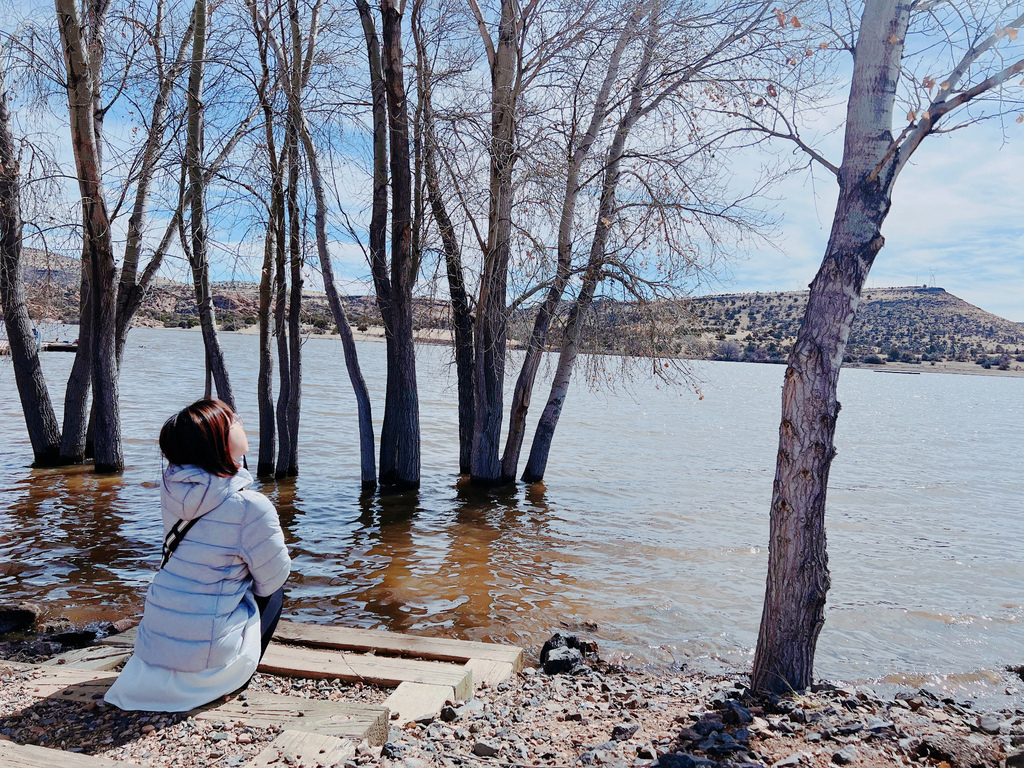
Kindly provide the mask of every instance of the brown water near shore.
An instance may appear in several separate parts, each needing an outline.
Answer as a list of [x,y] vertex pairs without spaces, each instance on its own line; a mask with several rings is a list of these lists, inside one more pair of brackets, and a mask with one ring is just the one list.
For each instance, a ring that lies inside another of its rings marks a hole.
[[[286,611],[292,618],[522,644],[532,648],[565,625],[596,637],[606,656],[661,665],[681,662],[712,669],[749,664],[760,617],[782,367],[749,364],[699,363],[703,401],[691,392],[641,380],[619,391],[578,389],[570,395],[553,448],[547,485],[481,494],[458,479],[454,372],[447,347],[419,347],[424,485],[418,492],[386,497],[360,495],[355,413],[338,341],[313,338],[306,342],[299,478],[259,486],[278,506],[295,563]],[[843,373],[837,459],[833,468],[828,521],[833,585],[818,654],[819,674],[848,679],[903,675],[941,687],[991,691],[1000,684],[978,672],[1023,663],[1024,605],[1019,470],[1024,453],[1019,439],[1024,387],[1019,379],[958,376],[884,376],[854,369]],[[33,470],[9,362],[0,363],[0,595],[5,600],[34,599],[79,622],[137,614],[159,556],[157,430],[167,415],[202,393],[202,349],[198,333],[134,329],[121,383],[127,471],[120,477],[96,477],[85,469]],[[244,420],[255,425],[255,338],[228,334],[222,338]],[[383,389],[383,344],[358,345],[379,429]],[[43,355],[51,392],[59,398],[72,355]]]

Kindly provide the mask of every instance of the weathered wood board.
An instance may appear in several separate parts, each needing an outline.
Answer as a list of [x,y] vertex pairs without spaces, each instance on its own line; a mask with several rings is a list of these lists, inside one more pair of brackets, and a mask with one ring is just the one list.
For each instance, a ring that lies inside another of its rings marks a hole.
[[106,645],[98,645],[70,651],[58,655],[41,663],[46,666],[68,666],[85,669],[100,670],[111,670],[115,668],[130,656],[130,651],[122,647]]
[[449,686],[432,685],[420,683],[402,682],[383,704],[398,717],[392,721],[399,726],[411,721],[438,714],[447,701],[455,699],[454,689]]
[[356,629],[334,626],[299,623],[283,620],[278,625],[274,639],[289,643],[357,652],[371,652],[443,661],[464,662],[474,659],[482,659],[510,663],[514,672],[521,671],[523,664],[523,649],[513,646],[430,637],[425,637],[375,630]]
[[294,677],[317,678],[335,678],[348,681],[357,681],[391,687],[397,686],[403,682],[415,682],[453,687],[457,698],[466,699],[472,695],[472,672],[464,666],[440,662],[353,654],[341,652],[300,647],[292,647],[271,643],[258,669],[266,673]]
[[111,760],[106,758],[75,753],[32,745],[21,745],[6,741],[0,741],[0,765],[4,768],[136,768],[138,764]]
[[514,668],[511,663],[475,658],[466,662],[465,667],[471,671],[475,683],[493,687],[506,680],[514,674]]
[[[250,726],[257,727],[285,724],[288,729],[365,740],[377,746],[386,740],[389,716],[387,708],[309,699],[259,692],[247,692],[245,700],[234,698],[226,702],[221,700],[192,711],[191,715],[199,719],[241,721]],[[39,674],[24,682],[28,691],[38,698],[58,698],[86,702],[99,700],[117,677],[111,674],[64,666],[38,667]],[[17,672],[33,669],[28,665],[18,665]]]
[[355,744],[350,741],[320,734],[314,734],[293,730],[285,730],[276,737],[274,741],[243,766],[243,768],[261,768],[292,765],[323,766],[341,765],[355,757]]
[[[357,653],[375,653],[378,657],[397,656],[427,660],[455,662],[462,664],[473,661],[474,680],[494,686],[522,669],[524,656],[522,648],[495,644],[416,636],[391,632],[299,623],[281,620],[275,633],[275,641],[271,646],[271,650],[283,643]],[[115,646],[133,646],[135,636],[135,628],[103,639],[100,643]],[[412,682],[428,682],[434,684],[451,684],[430,680],[408,680]],[[341,679],[356,680],[368,677],[346,677],[337,675]],[[408,678],[400,678],[395,684]],[[276,674],[291,674],[283,671]]]

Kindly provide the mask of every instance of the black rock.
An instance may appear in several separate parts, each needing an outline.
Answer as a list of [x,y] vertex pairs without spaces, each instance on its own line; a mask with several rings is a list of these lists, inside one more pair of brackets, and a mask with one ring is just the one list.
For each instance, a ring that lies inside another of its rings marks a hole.
[[549,650],[547,654],[543,654],[542,668],[547,675],[561,674],[571,674],[585,668],[585,661],[582,652],[576,648],[566,647],[557,647]]
[[722,719],[723,723],[730,725],[739,725],[748,724],[753,721],[753,716],[749,709],[742,706],[733,700],[730,700],[725,703]]
[[542,666],[546,663],[552,651],[561,648],[568,648],[576,650],[580,652],[581,657],[596,654],[597,648],[596,644],[588,641],[582,640],[576,635],[567,635],[560,633],[555,633],[544,644],[540,653],[540,662]]
[[479,741],[474,745],[473,754],[480,757],[492,757],[498,754],[499,748],[493,745],[483,741]]
[[857,752],[853,747],[848,746],[833,754],[832,758],[832,762],[838,765],[847,765],[853,763],[857,757]]
[[394,760],[399,759],[403,751],[401,747],[389,741],[384,744],[381,749],[381,757]]
[[635,724],[630,725],[615,725],[611,733],[613,741],[625,741],[632,737],[639,729],[639,725]]
[[447,705],[441,709],[440,716],[441,720],[445,722],[453,722],[459,719],[460,716],[458,711],[454,707]]
[[722,722],[710,719],[706,719],[698,722],[691,726],[691,730],[695,731],[701,738],[705,738],[712,733],[724,730],[725,726]]
[[1006,757],[1005,764],[1006,768],[1024,768],[1024,751],[1020,751]]
[[0,635],[16,631],[25,631],[31,629],[34,625],[41,613],[41,608],[36,603],[24,602],[16,604],[0,604]]
[[863,730],[864,726],[863,724],[857,721],[849,721],[836,728],[836,732],[842,735],[850,735],[855,734]]

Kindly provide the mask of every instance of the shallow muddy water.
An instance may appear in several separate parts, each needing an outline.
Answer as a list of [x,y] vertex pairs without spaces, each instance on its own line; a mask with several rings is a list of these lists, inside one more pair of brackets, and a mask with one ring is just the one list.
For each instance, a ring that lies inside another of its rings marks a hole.
[[[643,380],[616,391],[573,389],[551,451],[546,485],[486,494],[459,485],[454,370],[447,347],[419,346],[424,483],[418,494],[360,497],[355,412],[338,341],[314,338],[306,341],[299,478],[258,486],[277,503],[294,560],[285,613],[296,619],[512,642],[534,648],[561,626],[581,629],[600,641],[604,655],[657,664],[749,664],[760,618],[783,367],[725,363],[697,363],[702,394]],[[832,586],[815,669],[820,676],[859,679],[886,676],[971,691],[992,689],[995,670],[1024,663],[1024,524],[1021,500],[1023,380],[959,375],[895,375],[849,369],[841,374],[840,415],[827,518]],[[202,393],[202,346],[196,332],[135,329],[130,336],[121,386],[127,471],[119,478],[99,478],[83,470],[33,470],[9,358],[0,358],[0,597],[39,600],[80,622],[136,614],[159,558],[157,431],[164,418]],[[256,459],[256,337],[224,333],[222,342]],[[382,414],[384,345],[366,342],[358,347],[378,426]],[[45,352],[44,365],[58,408],[72,355]],[[534,408],[547,394],[540,382]]]

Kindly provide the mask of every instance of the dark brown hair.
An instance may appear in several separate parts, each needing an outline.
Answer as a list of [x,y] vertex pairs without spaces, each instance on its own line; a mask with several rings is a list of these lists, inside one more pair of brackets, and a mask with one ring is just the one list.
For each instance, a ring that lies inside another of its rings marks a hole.
[[225,402],[215,399],[205,398],[194,402],[166,421],[161,429],[159,443],[161,451],[169,463],[176,465],[195,465],[214,475],[225,477],[236,475],[238,467],[230,456],[229,435],[234,418],[234,412]]

